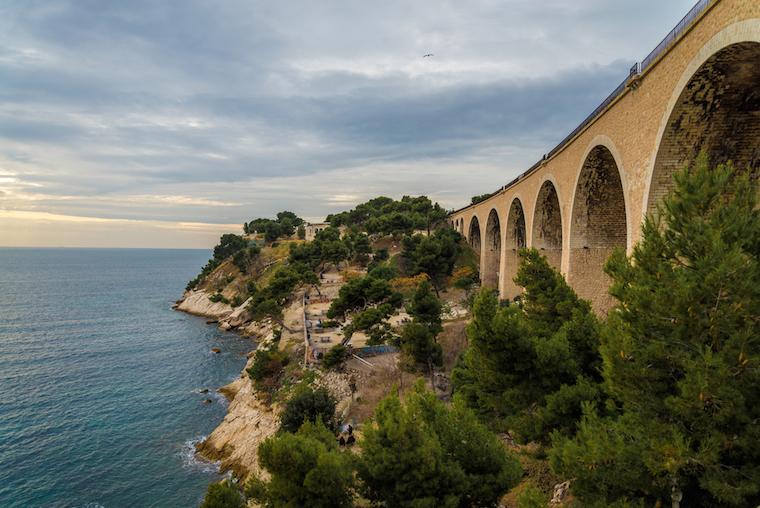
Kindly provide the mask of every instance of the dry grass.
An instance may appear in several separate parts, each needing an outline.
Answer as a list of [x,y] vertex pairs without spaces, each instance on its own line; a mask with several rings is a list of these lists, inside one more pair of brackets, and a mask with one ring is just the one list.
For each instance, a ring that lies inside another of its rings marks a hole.
[[357,383],[357,397],[349,413],[348,418],[360,422],[366,422],[374,413],[376,406],[382,399],[395,390],[399,393],[405,393],[412,388],[421,375],[417,373],[411,373],[400,370],[397,365],[398,354],[388,354],[366,359],[373,364],[374,368],[369,367],[354,359],[349,361],[346,366],[356,373]]

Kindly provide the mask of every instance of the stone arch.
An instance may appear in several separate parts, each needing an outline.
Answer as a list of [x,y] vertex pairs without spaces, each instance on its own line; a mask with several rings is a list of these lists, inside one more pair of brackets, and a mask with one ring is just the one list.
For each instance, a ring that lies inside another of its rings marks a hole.
[[550,264],[558,270],[561,270],[562,248],[562,220],[560,203],[556,187],[550,180],[546,180],[541,186],[537,196],[532,224],[532,247],[537,249],[546,257]]
[[756,178],[760,172],[760,86],[760,41],[754,40],[729,41],[724,32],[733,28],[732,33],[741,33],[738,27],[728,27],[707,44],[685,72],[679,85],[677,98],[673,102],[661,131],[649,182],[645,212],[651,214],[655,213],[658,205],[673,187],[673,174],[691,163],[702,149],[707,153],[712,165],[732,161],[737,168],[750,171]]
[[519,251],[527,246],[527,236],[525,216],[521,200],[515,196],[510,206],[507,218],[506,227],[505,243],[504,247],[505,251],[504,274],[504,288],[503,297],[512,299],[521,294],[522,290],[514,282],[520,262]]
[[491,209],[487,219],[485,232],[483,258],[481,264],[481,280],[484,287],[493,288],[497,288],[499,279],[501,252],[501,224],[496,209]]
[[619,165],[610,149],[603,145],[596,145],[588,153],[580,170],[576,186],[569,226],[569,255],[568,278],[569,282],[580,297],[590,300],[597,311],[603,312],[609,309],[613,302],[607,291],[610,282],[603,269],[604,264],[614,249],[620,247],[625,248],[627,244],[627,221],[625,195]]
[[467,236],[467,241],[474,251],[478,260],[480,260],[481,252],[481,231],[479,223],[477,216],[473,216],[470,220],[469,226],[469,230]]

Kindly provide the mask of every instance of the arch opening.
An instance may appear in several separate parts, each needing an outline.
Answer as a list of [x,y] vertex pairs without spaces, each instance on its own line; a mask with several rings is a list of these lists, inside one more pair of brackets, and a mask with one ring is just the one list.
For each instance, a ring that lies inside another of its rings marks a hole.
[[627,244],[627,222],[624,192],[618,167],[612,154],[608,148],[600,145],[592,149],[582,166],[574,196],[570,233],[570,261],[567,279],[579,296],[589,300],[598,312],[604,312],[612,306],[612,298],[607,291],[610,281],[603,268],[606,261],[615,249],[619,247],[625,248]]
[[508,214],[506,226],[505,251],[504,282],[504,288],[503,297],[513,299],[522,293],[522,289],[514,282],[520,262],[519,251],[527,246],[526,225],[524,211],[521,201],[516,197],[512,202]]
[[492,209],[489,214],[486,225],[485,240],[485,248],[481,265],[481,280],[484,287],[493,288],[497,288],[499,279],[501,252],[501,229],[498,214],[495,209]]
[[474,215],[470,221],[469,229],[467,237],[468,243],[475,253],[477,259],[480,261],[481,251],[481,235],[479,221]]
[[557,270],[561,270],[562,246],[562,222],[560,205],[557,192],[553,184],[549,181],[545,181],[539,191],[534,214],[532,233],[532,247],[538,249],[542,255],[546,257],[550,264]]
[[716,165],[731,160],[738,169],[750,171],[756,179],[760,173],[760,86],[760,42],[742,42],[727,46],[714,54],[698,69],[685,86],[670,115],[658,148],[650,184],[646,213],[655,214],[658,205],[673,188],[673,174],[694,161],[702,149],[707,153],[711,164]]

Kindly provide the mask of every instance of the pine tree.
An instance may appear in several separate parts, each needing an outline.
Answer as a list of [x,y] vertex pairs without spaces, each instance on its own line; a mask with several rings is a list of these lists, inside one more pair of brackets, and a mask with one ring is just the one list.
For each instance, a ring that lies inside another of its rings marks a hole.
[[675,175],[676,190],[666,199],[657,219],[646,219],[641,238],[630,259],[619,253],[608,262],[607,270],[613,281],[611,292],[619,302],[607,322],[602,349],[605,385],[614,402],[617,418],[599,418],[588,408],[580,434],[573,440],[558,439],[552,459],[557,469],[578,477],[574,491],[583,501],[610,502],[625,497],[647,501],[670,500],[674,507],[682,497],[684,506],[756,506],[760,501],[760,340],[760,219],[757,208],[757,186],[729,165],[710,169],[706,156],[701,155],[692,169]]
[[423,281],[417,288],[407,309],[407,311],[417,323],[427,325],[434,336],[438,335],[443,329],[441,322],[442,305],[440,300],[434,293],[428,281]]
[[454,372],[454,383],[457,396],[465,400],[483,416],[503,421],[501,425],[516,432],[522,440],[548,440],[549,431],[556,430],[572,435],[581,416],[581,402],[600,398],[599,373],[600,360],[598,354],[599,324],[588,303],[578,298],[561,275],[534,249],[521,252],[522,260],[515,280],[525,288],[522,304],[511,304],[501,308],[493,291],[482,290],[476,299],[473,308],[473,318],[467,329],[469,347]]
[[227,480],[223,482],[210,484],[203,501],[200,506],[202,508],[244,508],[245,504],[243,497],[237,487]]
[[350,454],[341,453],[338,449],[333,435],[320,422],[314,423],[306,422],[296,434],[285,433],[268,439],[260,445],[258,451],[260,464],[270,473],[270,480],[266,482],[254,477],[246,487],[246,495],[269,508],[281,508],[307,506],[317,508],[340,508],[353,506],[353,471]]
[[479,423],[471,412],[461,405],[449,410],[418,382],[413,392],[407,395],[403,402],[394,394],[381,401],[375,413],[375,424],[367,428],[361,444],[362,454],[358,462],[358,472],[366,499],[384,506],[405,507],[428,507],[493,506],[500,496],[519,481],[521,469],[516,459],[508,453],[495,437]]
[[404,326],[398,341],[402,351],[411,364],[412,369],[417,366],[421,366],[425,369],[429,369],[432,365],[439,366],[442,364],[442,349],[441,345],[437,343],[430,329],[421,323],[413,322]]

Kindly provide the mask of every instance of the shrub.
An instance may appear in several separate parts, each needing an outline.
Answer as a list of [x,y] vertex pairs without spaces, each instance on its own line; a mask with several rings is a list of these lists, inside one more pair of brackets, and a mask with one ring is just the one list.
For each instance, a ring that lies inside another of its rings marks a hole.
[[245,502],[239,490],[228,479],[220,483],[213,483],[209,485],[204,499],[200,506],[202,508],[245,508]]
[[322,366],[326,369],[340,368],[348,357],[348,351],[346,347],[341,344],[337,344],[330,349],[322,358]]
[[328,427],[332,429],[334,425],[333,419],[336,405],[336,401],[325,388],[312,389],[309,387],[301,387],[286,403],[281,416],[281,426],[279,430],[294,433],[299,429],[304,422],[316,422],[318,418]]
[[303,424],[295,434],[285,433],[269,438],[260,445],[258,451],[259,462],[270,475],[270,480],[266,482],[254,477],[246,487],[246,494],[252,499],[264,506],[271,507],[347,508],[353,506],[353,486],[354,482],[351,456],[339,451],[333,435],[321,422],[313,423],[308,422]]
[[213,294],[208,297],[211,302],[214,303],[220,302],[226,304],[230,304],[229,300],[225,297],[223,295],[221,292],[218,292]]
[[254,359],[251,366],[246,370],[249,376],[258,390],[271,396],[279,387],[284,368],[289,362],[289,358],[286,353],[278,351],[274,345],[274,348],[260,349],[255,352]]
[[358,459],[357,470],[365,497],[372,502],[382,506],[404,507],[443,506],[494,506],[501,495],[517,484],[521,475],[521,468],[516,458],[505,450],[497,438],[478,422],[474,414],[459,403],[449,409],[419,383],[403,402],[394,394],[383,399],[376,409],[374,423],[366,428],[361,446],[362,454]]

